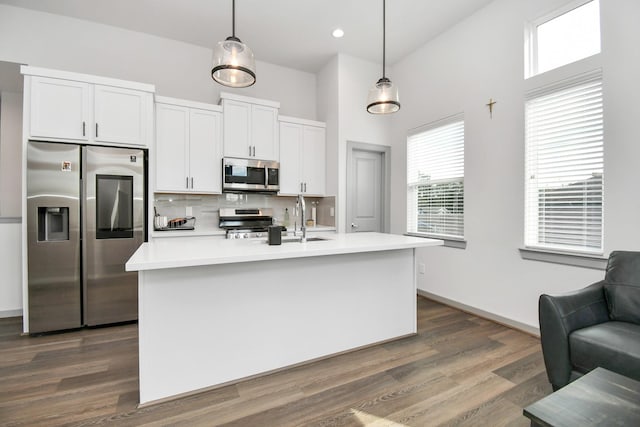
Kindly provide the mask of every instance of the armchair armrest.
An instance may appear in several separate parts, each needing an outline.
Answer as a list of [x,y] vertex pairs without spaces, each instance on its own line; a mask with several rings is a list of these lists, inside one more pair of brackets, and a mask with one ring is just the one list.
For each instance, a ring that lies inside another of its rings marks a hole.
[[558,296],[541,295],[539,301],[539,317],[542,349],[548,377],[554,389],[562,387],[569,382],[572,370],[569,349],[569,335],[572,331],[608,321],[609,317],[607,306],[603,289],[604,281],[599,281],[585,288]]

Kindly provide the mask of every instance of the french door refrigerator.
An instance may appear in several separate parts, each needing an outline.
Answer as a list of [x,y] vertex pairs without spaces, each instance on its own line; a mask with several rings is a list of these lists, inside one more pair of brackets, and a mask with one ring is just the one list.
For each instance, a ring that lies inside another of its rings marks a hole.
[[125,272],[125,263],[146,237],[146,154],[144,150],[29,141],[27,148],[27,244],[29,332],[36,333],[121,322],[137,319],[137,272]]

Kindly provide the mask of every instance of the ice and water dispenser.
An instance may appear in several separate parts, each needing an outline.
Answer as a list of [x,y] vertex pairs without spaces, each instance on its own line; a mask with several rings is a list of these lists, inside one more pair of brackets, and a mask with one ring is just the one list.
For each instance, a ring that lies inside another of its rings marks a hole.
[[38,241],[62,241],[69,240],[69,207],[38,207]]

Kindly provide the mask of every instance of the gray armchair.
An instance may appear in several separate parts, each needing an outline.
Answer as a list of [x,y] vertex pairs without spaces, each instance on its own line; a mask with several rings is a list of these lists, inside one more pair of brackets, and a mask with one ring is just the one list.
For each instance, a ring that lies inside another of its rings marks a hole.
[[539,300],[539,317],[542,348],[548,378],[555,391],[599,366],[640,381],[640,252],[615,251],[609,256],[605,279],[580,290],[558,296],[542,295]]

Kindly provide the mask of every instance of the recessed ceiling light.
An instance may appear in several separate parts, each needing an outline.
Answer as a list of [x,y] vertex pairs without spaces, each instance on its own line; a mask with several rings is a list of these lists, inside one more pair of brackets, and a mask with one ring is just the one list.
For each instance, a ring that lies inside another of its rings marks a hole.
[[335,38],[340,38],[344,36],[344,32],[342,29],[338,28],[337,28],[332,32],[332,36]]

